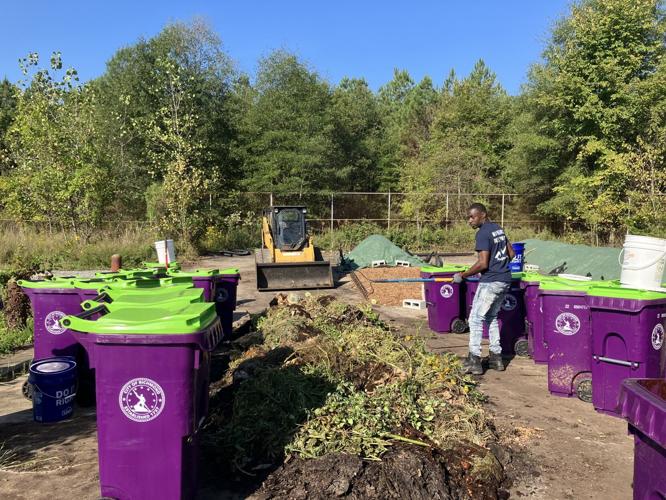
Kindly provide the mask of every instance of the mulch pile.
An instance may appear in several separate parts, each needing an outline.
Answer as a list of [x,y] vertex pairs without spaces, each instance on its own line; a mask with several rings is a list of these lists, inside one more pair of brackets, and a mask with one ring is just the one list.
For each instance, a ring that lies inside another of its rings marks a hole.
[[422,299],[422,283],[373,283],[369,280],[378,279],[420,278],[420,269],[413,267],[380,267],[376,268],[366,268],[355,271],[357,276],[369,294],[369,300],[374,300],[377,305],[402,306],[403,299]]

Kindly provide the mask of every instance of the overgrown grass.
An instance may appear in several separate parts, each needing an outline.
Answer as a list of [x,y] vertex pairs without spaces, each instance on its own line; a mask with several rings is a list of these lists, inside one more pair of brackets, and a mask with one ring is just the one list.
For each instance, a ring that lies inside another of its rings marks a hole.
[[8,330],[4,319],[4,315],[0,313],[0,354],[5,354],[10,353],[22,347],[32,344],[33,340],[33,324],[31,317],[25,327],[19,330]]
[[[122,255],[124,267],[131,267],[155,258],[155,252],[152,246],[157,237],[149,231],[135,229],[123,231],[98,231],[86,242],[72,233],[40,231],[28,228],[0,229],[0,267],[9,268],[17,267],[50,270],[62,269],[67,270],[96,269],[109,267],[111,255],[118,254]],[[193,257],[193,251],[179,247],[179,260]]]

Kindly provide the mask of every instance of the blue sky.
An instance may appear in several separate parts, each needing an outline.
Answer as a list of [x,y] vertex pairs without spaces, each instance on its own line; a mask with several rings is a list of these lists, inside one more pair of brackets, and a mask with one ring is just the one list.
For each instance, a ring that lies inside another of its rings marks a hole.
[[428,74],[440,86],[452,67],[460,76],[468,73],[477,59],[482,58],[496,72],[501,83],[512,94],[518,93],[531,63],[538,61],[552,24],[567,11],[569,0],[542,0],[412,1],[338,0],[334,2],[298,1],[200,1],[108,0],[104,2],[72,0],[65,2],[39,0],[28,2],[1,0],[0,5],[0,74],[15,82],[21,77],[16,60],[32,51],[38,52],[45,63],[53,50],[61,50],[65,67],[75,66],[84,81],[104,73],[105,64],[118,48],[129,45],[141,37],[152,37],[169,21],[186,21],[198,16],[206,20],[221,38],[226,50],[240,70],[253,74],[258,59],[279,47],[293,51],[328,81],[336,84],[343,76],[364,77],[375,90],[391,79],[394,68],[407,69],[416,81]]

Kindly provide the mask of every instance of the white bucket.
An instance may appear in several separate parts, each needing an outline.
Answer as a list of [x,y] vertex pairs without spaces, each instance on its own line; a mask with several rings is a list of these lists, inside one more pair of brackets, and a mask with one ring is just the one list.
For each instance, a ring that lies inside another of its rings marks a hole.
[[621,268],[620,281],[622,285],[640,289],[662,291],[661,282],[666,262],[666,240],[644,236],[626,235],[624,246],[618,257]]
[[167,254],[168,256],[168,263],[172,263],[176,261],[176,257],[174,244],[173,240],[169,239],[155,242],[155,247],[157,252],[158,262],[161,264],[167,264]]

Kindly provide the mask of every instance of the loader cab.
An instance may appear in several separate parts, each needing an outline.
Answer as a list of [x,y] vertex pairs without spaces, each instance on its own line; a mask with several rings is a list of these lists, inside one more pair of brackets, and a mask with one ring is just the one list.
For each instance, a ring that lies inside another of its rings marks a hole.
[[277,249],[285,251],[293,251],[301,249],[307,241],[306,215],[307,211],[305,207],[291,206],[275,206],[265,211],[265,215],[271,227]]

